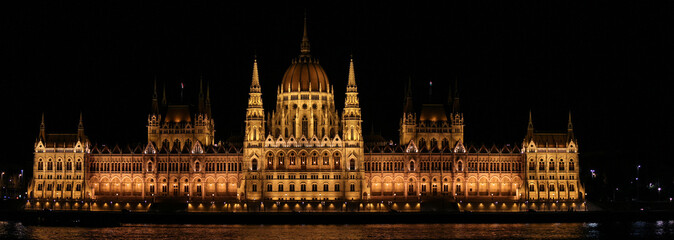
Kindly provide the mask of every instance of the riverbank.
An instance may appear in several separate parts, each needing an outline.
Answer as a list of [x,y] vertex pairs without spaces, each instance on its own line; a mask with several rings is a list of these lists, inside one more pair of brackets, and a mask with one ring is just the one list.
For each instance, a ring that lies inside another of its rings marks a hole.
[[222,213],[166,212],[162,213],[144,212],[111,212],[101,211],[97,212],[77,211],[0,211],[0,221],[19,221],[26,225],[84,226],[112,226],[124,224],[261,224],[368,224],[376,223],[381,224],[408,223],[536,223],[567,222],[604,222],[663,221],[674,220],[674,211],[621,211],[617,212],[605,211],[570,212],[408,212],[367,213],[359,212],[339,212],[327,213],[305,212],[255,213]]

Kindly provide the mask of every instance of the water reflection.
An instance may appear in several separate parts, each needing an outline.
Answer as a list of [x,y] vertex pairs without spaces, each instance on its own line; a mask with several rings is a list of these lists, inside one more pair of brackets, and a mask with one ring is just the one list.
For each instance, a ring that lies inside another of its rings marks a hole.
[[153,224],[141,225],[125,225],[120,227],[96,228],[25,226],[20,223],[8,222],[0,222],[0,239],[8,238],[25,239],[192,239],[338,239],[595,239],[599,238],[636,239],[672,239],[674,235],[674,221],[660,221],[658,222],[611,223],[557,223],[523,224],[381,224],[359,225],[157,225]]

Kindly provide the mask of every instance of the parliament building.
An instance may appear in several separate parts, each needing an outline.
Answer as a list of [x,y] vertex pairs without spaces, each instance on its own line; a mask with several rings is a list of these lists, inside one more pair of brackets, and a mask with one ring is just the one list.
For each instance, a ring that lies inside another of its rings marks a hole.
[[567,128],[563,133],[535,132],[531,116],[521,145],[490,146],[467,146],[464,140],[464,120],[455,86],[446,104],[424,104],[418,112],[413,106],[413,98],[409,87],[399,122],[399,139],[398,143],[375,138],[364,138],[355,67],[352,59],[349,66],[344,109],[335,108],[336,95],[325,71],[311,54],[305,21],[299,56],[292,60],[276,91],[275,109],[264,109],[257,62],[253,62],[243,140],[237,144],[216,141],[214,120],[211,113],[210,88],[201,86],[197,105],[168,105],[165,90],[160,100],[155,81],[150,112],[147,118],[147,143],[135,146],[95,146],[86,137],[81,115],[77,133],[67,134],[46,133],[44,114],[34,149],[33,179],[29,182],[28,193],[31,199],[65,199],[99,201],[154,201],[164,199],[177,199],[195,202],[231,201],[286,202],[298,201],[337,202],[421,201],[425,199],[443,199],[456,202],[473,201],[571,201],[584,199],[584,189],[579,181],[578,150],[570,115]]

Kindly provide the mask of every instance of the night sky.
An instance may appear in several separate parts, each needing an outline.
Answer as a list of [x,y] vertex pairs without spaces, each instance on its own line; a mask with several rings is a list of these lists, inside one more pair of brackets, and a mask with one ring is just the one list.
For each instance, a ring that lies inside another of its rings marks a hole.
[[[532,110],[535,130],[565,131],[570,110],[581,153],[581,170],[596,169],[609,185],[626,183],[636,174],[633,165],[643,164],[642,174],[651,181],[671,186],[673,180],[671,151],[673,144],[674,102],[669,85],[674,79],[674,29],[671,25],[673,6],[646,1],[635,3],[574,3],[560,2],[468,4],[445,1],[391,5],[388,1],[363,3],[359,1],[341,2],[328,6],[298,3],[244,5],[229,3],[71,3],[66,0],[3,7],[0,11],[0,55],[4,61],[0,88],[3,105],[2,125],[9,133],[4,136],[5,147],[0,168],[9,170],[32,167],[32,148],[39,131],[40,113],[45,112],[47,132],[76,133],[79,111],[84,115],[85,132],[95,144],[135,144],[146,141],[146,125],[151,103],[153,80],[156,76],[160,90],[166,85],[169,102],[180,102],[179,85],[185,83],[184,100],[195,104],[200,76],[210,84],[217,142],[240,134],[243,124],[253,59],[257,54],[265,110],[274,109],[276,90],[290,61],[299,54],[303,16],[306,8],[312,55],[319,59],[335,89],[337,109],[343,108],[349,57],[353,53],[366,135],[373,131],[397,142],[405,84],[412,78],[416,110],[424,103],[444,103],[451,81],[457,80],[465,119],[466,143],[476,145],[521,144],[526,132],[528,112]],[[429,81],[434,83],[429,97]]]

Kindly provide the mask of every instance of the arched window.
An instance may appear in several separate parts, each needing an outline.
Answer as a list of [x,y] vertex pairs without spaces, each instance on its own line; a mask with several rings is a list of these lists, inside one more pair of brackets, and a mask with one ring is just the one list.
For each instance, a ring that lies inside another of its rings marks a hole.
[[541,192],[545,191],[545,185],[544,184],[540,184],[539,187],[539,192]]
[[350,130],[350,140],[355,140],[354,130],[352,127]]
[[529,169],[530,171],[534,171],[535,169],[535,162],[534,164],[533,159],[529,164]]
[[457,164],[457,171],[463,171],[463,165],[462,161],[459,161]]
[[164,139],[163,143],[162,144],[162,148],[164,149],[168,149],[169,147],[170,142],[169,141],[168,139]]
[[273,155],[270,151],[267,155],[267,169],[273,169]]
[[564,162],[560,162],[559,165],[559,170],[561,171],[565,170],[565,166]]
[[410,161],[409,166],[409,170],[411,171],[415,171],[415,163],[414,161]]
[[569,170],[574,171],[575,170],[575,166],[574,162],[570,162],[569,165]]
[[295,165],[295,161],[296,157],[294,152],[290,152],[289,155],[289,159],[290,163],[289,164],[291,165]]
[[307,137],[308,137],[308,120],[305,116],[304,118],[303,116],[301,126],[302,134]]
[[438,143],[436,139],[434,138],[432,138],[430,142],[430,147],[431,149],[439,146],[437,146]]
[[38,170],[43,170],[43,162],[40,160],[38,163]]
[[542,159],[541,159],[539,163],[539,171],[544,171],[545,169],[545,164]]
[[152,162],[148,162],[147,167],[147,168],[149,172],[153,171],[153,166]]
[[185,142],[185,146],[189,148],[193,147],[192,146],[191,140],[190,139],[186,139]]
[[575,187],[572,183],[570,186],[569,184],[569,191],[571,192],[575,191]]
[[251,166],[252,164],[251,170],[256,171],[257,169],[257,160],[255,159],[253,159],[252,162]]
[[278,156],[278,164],[279,166],[283,166],[284,164],[284,155],[283,153],[279,153]]
[[418,144],[418,148],[421,149],[426,148],[426,144],[425,139],[421,138],[420,140],[419,138]]
[[341,157],[339,153],[340,152],[336,152],[333,157],[334,161],[335,168],[338,169],[339,169],[341,165],[340,164]]
[[[318,120],[315,116],[313,119],[313,128],[312,135],[317,135],[318,131]],[[306,136],[309,137],[311,136]]]
[[550,184],[549,187],[549,191],[555,191],[555,185],[554,184]]
[[57,169],[55,170],[59,171],[62,170],[62,162],[58,161],[60,162],[57,162]]
[[82,162],[78,160],[78,162],[76,164],[76,170],[78,171],[82,170]]
[[529,187],[529,191],[532,192],[536,191],[535,190],[535,186],[534,185],[530,185]]
[[196,172],[200,171],[200,163],[199,162],[195,162],[195,168],[194,166]]
[[288,128],[283,129],[285,130],[285,134],[284,137],[287,138],[288,136]]
[[553,159],[550,159],[549,168],[550,171],[554,171],[555,169],[555,165]]
[[357,170],[356,169],[356,164],[354,159],[351,159],[350,162],[349,166],[351,171]]
[[176,139],[173,144],[173,147],[176,149],[181,149],[180,146],[180,140]]
[[564,192],[565,190],[565,185],[564,184],[560,184],[559,186],[559,190],[560,192]]

